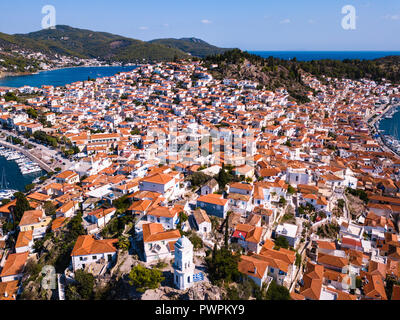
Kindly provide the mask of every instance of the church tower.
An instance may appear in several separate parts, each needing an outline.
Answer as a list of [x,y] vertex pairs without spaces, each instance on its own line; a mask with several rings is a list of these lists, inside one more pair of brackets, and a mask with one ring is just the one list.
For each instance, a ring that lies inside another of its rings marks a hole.
[[178,240],[176,241],[175,246],[174,276],[174,283],[177,288],[181,290],[184,290],[192,286],[194,282],[193,276],[195,267],[193,261],[193,245],[187,237],[183,236]]

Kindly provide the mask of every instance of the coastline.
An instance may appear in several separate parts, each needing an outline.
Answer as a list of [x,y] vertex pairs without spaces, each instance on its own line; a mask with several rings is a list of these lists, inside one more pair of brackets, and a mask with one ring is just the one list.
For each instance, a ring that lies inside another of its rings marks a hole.
[[[39,74],[43,72],[50,71],[60,70],[65,69],[75,68],[82,67],[103,67],[103,65],[99,66],[92,65],[88,66],[82,65],[84,66],[76,66],[62,67],[52,68],[45,70],[41,70],[34,72],[24,72],[16,73],[4,72],[0,72],[0,79],[8,77],[15,77],[32,75]],[[104,65],[104,67],[108,67],[111,65]]]
[[[389,103],[384,110],[381,111],[381,114],[377,114],[377,109],[371,117],[367,119],[367,123],[371,134],[376,142],[381,146],[384,151],[391,153],[396,157],[400,159],[400,152],[398,151],[393,150],[390,146],[388,146],[383,137],[383,135],[380,131],[379,126],[382,119],[387,113],[391,112],[393,108],[398,108],[400,107],[400,103]],[[372,118],[374,119],[369,124],[369,120]],[[373,134],[372,129],[374,129],[375,133]],[[375,114],[376,116],[377,117],[373,118]],[[396,111],[400,113],[400,110]]]
[[[0,74],[0,81],[1,79],[10,78],[15,78],[22,77],[30,75],[38,75],[44,72],[51,72],[59,70],[75,69],[80,68],[84,69],[91,68],[113,68],[111,67],[120,68],[127,68],[132,67],[133,70],[137,67],[141,66],[141,64],[124,65],[124,66],[115,65],[111,65],[107,64],[109,65],[89,65],[77,66],[63,67],[53,68],[46,70],[42,70],[37,72],[31,73],[18,73],[12,74],[6,73]],[[20,87],[11,87],[6,85],[6,82],[5,85],[0,84],[0,88],[3,89],[9,89],[14,90]],[[7,80],[4,81],[7,82]]]
[[[118,66],[120,65],[112,65],[108,64],[106,65],[88,65],[72,66],[60,67],[52,68],[45,70],[40,70],[36,72],[24,72],[16,73],[4,72],[0,72],[0,79],[2,79],[8,77],[15,77],[32,75],[39,74],[43,72],[53,71],[66,69],[81,68],[85,68],[106,67],[128,67],[132,65],[124,65]],[[135,64],[131,66],[139,66],[142,64]]]

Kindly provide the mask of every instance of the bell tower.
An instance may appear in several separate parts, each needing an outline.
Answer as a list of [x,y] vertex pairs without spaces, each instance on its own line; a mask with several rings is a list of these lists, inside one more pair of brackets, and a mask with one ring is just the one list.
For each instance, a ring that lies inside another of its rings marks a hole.
[[187,237],[183,236],[175,243],[175,250],[174,273],[174,283],[177,288],[181,290],[184,290],[192,286],[194,282],[193,276],[195,267],[193,261],[193,245]]

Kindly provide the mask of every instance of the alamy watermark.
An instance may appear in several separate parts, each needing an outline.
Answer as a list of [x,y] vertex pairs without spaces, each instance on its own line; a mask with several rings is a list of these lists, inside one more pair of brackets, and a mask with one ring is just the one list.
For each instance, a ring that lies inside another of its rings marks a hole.
[[42,288],[48,290],[46,289],[54,290],[57,288],[56,281],[56,271],[54,267],[54,266],[49,265],[45,265],[41,271],[40,274],[44,276],[43,277],[41,283]]
[[52,5],[46,5],[42,7],[42,14],[46,14],[45,15],[42,19],[41,23],[42,29],[55,29],[56,27],[56,10],[54,6]]
[[352,5],[347,5],[342,7],[342,14],[346,15],[342,18],[341,25],[344,30],[355,30],[356,28],[356,8]]

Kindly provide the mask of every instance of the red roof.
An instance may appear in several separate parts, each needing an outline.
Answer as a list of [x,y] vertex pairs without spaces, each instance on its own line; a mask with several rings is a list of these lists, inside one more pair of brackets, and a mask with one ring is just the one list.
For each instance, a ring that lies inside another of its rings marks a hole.
[[362,245],[361,241],[360,241],[350,238],[343,237],[342,242],[342,244],[345,244],[358,247],[362,247]]
[[232,236],[236,238],[238,238],[243,239],[241,238],[246,238],[247,233],[245,232],[236,230],[233,234]]

